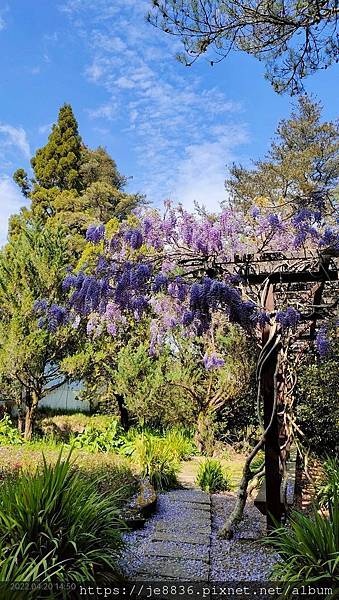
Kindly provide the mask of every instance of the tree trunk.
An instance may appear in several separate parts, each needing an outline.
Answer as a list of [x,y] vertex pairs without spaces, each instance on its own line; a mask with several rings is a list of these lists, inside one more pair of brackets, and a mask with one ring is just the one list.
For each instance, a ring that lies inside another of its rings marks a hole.
[[26,400],[25,426],[24,438],[29,441],[32,437],[36,414],[37,409],[39,401],[39,397],[35,390],[31,393],[27,391]]
[[117,394],[116,397],[120,415],[120,419],[122,427],[126,432],[130,429],[129,416],[128,411],[124,402],[124,399],[122,395]]
[[208,412],[201,411],[198,416],[197,423],[197,427],[195,437],[195,441],[198,451],[202,453],[206,454],[210,456],[213,454],[214,442],[214,430],[212,414]]
[[[248,457],[244,465],[242,477],[238,490],[236,504],[229,517],[219,532],[219,537],[229,539],[233,536],[235,526],[241,521],[248,496],[248,486],[250,481],[257,473],[252,472],[250,466],[253,460],[261,448],[267,443],[270,433],[276,422],[277,398],[277,388],[276,381],[278,369],[278,354],[280,350],[280,336],[276,336],[276,330],[272,330],[272,335],[263,348],[258,359],[259,371],[259,385],[258,394],[260,394],[261,388],[261,384],[265,385],[266,369],[268,369],[271,377],[269,388],[270,394],[273,385],[273,391],[272,402],[270,406],[270,415],[265,421],[265,429],[260,439]],[[267,459],[267,450],[265,456],[266,492],[270,484],[269,471],[271,464]],[[273,429],[274,433],[273,438],[274,443],[278,438],[278,433]],[[280,486],[277,491],[278,495],[278,501],[280,506]],[[272,490],[269,491],[272,497]]]

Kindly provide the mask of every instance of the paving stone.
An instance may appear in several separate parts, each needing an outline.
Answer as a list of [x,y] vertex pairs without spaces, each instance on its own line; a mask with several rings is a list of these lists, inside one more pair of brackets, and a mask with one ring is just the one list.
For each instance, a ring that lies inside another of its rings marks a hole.
[[191,579],[195,581],[206,581],[208,578],[209,569],[208,564],[202,561],[189,561],[192,572],[190,578],[186,560],[186,562],[180,560],[172,559],[150,557],[150,559],[143,562],[139,567],[138,572],[141,574],[147,574],[149,577],[154,579],[169,578],[176,580],[181,580],[190,581]]
[[211,532],[211,526],[210,522],[204,523],[206,522],[188,521],[178,520],[170,523],[162,521],[156,524],[155,529],[157,531],[174,532],[182,532],[183,535],[187,533],[192,532],[200,534],[205,534],[209,535]]
[[208,545],[210,541],[210,536],[206,534],[194,534],[196,533],[189,534],[180,531],[174,532],[165,531],[167,532],[154,531],[152,541],[156,542],[160,541],[179,542],[186,544],[195,544]]
[[149,550],[149,556],[174,558],[187,561],[188,556],[190,560],[200,560],[204,562],[209,562],[209,551],[207,547],[200,548],[197,546],[192,547],[188,553],[186,548],[181,546],[169,545],[168,542],[156,542],[152,544]]
[[183,505],[183,503],[172,504],[176,507],[176,513],[180,515],[185,515],[183,516],[191,515],[197,518],[201,517],[208,518],[210,517],[210,508],[203,505],[199,505],[187,504]]
[[186,503],[197,502],[210,505],[210,495],[206,492],[194,490],[190,491],[186,490],[171,492],[171,499]]

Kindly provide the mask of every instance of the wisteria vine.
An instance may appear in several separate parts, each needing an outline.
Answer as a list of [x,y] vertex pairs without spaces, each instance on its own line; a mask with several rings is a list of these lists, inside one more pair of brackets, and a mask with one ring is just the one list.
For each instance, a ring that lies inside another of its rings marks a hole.
[[[228,208],[218,215],[194,214],[167,204],[164,214],[156,210],[132,216],[121,224],[95,225],[88,228],[86,239],[93,251],[91,259],[80,271],[68,273],[62,286],[67,298],[64,306],[48,305],[44,299],[36,303],[36,309],[40,316],[40,325],[54,331],[60,326],[70,324],[76,328],[85,321],[88,335],[98,336],[105,332],[113,336],[128,326],[130,319],[139,320],[146,314],[151,317],[151,352],[155,353],[170,331],[180,326],[187,335],[201,335],[210,328],[213,314],[221,310],[231,322],[237,323],[247,331],[260,330],[274,319],[283,332],[297,327],[301,317],[299,310],[292,306],[284,306],[271,315],[248,295],[240,275],[229,271],[228,266],[236,261],[238,256],[271,251],[302,250],[319,254],[329,247],[334,254],[339,252],[338,228],[327,224],[320,206],[313,209],[304,208],[290,217],[278,212],[272,213],[255,205],[246,213]],[[329,351],[328,330],[323,324],[317,335],[317,346],[322,357]],[[207,370],[222,366],[224,361],[212,350],[202,359]]]

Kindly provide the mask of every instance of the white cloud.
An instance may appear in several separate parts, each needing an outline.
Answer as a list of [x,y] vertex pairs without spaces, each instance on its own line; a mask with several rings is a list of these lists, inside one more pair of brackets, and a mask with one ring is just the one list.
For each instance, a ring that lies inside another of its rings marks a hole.
[[49,123],[44,125],[39,126],[38,131],[39,134],[41,135],[45,135],[46,133],[50,133],[51,129],[52,129],[53,123]]
[[192,207],[194,200],[205,203],[213,198],[213,206],[225,198],[224,183],[227,162],[236,158],[236,146],[244,142],[243,128],[239,118],[242,104],[227,96],[218,86],[208,87],[199,75],[199,67],[193,72],[187,70],[174,59],[178,41],[147,24],[144,18],[150,3],[146,0],[92,0],[69,0],[62,7],[72,21],[72,25],[91,52],[91,61],[85,72],[88,80],[101,86],[106,90],[109,101],[87,111],[90,117],[112,120],[113,112],[118,115],[121,123],[121,132],[133,150],[139,173],[134,178],[132,188],[147,192],[149,199],[159,203],[169,196]]
[[225,192],[224,185],[226,169],[226,164],[233,160],[233,148],[246,141],[246,132],[242,127],[225,130],[214,140],[186,147],[184,157],[177,170],[175,188],[171,197],[175,202],[180,202],[188,210],[193,209],[195,204],[204,205],[207,210],[212,211],[219,210],[221,202],[225,201]]
[[4,15],[9,12],[9,7],[10,6],[6,5],[0,8],[0,31],[1,31],[6,28],[7,24],[6,19],[5,21]]
[[18,148],[27,159],[29,159],[31,155],[30,147],[25,130],[21,127],[15,127],[11,125],[7,124],[0,124],[0,147],[3,149],[7,147],[11,147]]
[[8,220],[11,215],[16,213],[19,211],[20,207],[24,205],[24,200],[18,188],[8,175],[0,175],[0,246],[6,243],[7,236]]
[[116,112],[117,106],[115,103],[108,103],[98,107],[97,109],[86,109],[86,111],[91,119],[102,119],[113,120]]

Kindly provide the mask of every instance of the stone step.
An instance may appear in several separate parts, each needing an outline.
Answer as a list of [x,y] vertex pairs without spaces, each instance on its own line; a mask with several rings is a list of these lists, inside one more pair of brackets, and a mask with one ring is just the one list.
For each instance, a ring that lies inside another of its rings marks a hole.
[[154,531],[152,538],[152,542],[166,542],[164,541],[175,542],[185,544],[189,544],[208,545],[210,542],[210,534],[201,534],[195,533],[187,534],[187,532],[183,532],[178,529],[176,532],[164,531],[165,532],[158,531]]
[[171,545],[167,542],[154,542],[150,547],[148,552],[150,556],[161,557],[173,558],[187,561],[188,557],[191,560],[200,560],[207,563],[209,562],[209,552],[208,548],[201,549],[196,546],[190,549],[189,556],[186,549],[181,546]]
[[167,494],[174,500],[178,500],[178,501],[187,503],[196,502],[210,505],[210,496],[208,493],[198,490],[177,490]]
[[190,533],[196,533],[206,535],[204,534],[211,535],[211,524],[208,520],[208,522],[192,520],[188,521],[181,520],[177,520],[177,521],[169,523],[162,521],[156,524],[155,529],[156,531],[167,532],[177,532],[179,531],[186,535]]
[[147,561],[147,559],[138,567],[138,573],[149,576],[149,579],[159,579],[166,578],[185,581],[208,581],[209,568],[208,564],[200,560],[198,561],[189,561],[190,565],[188,567],[187,560],[185,561],[170,558],[150,557]]

